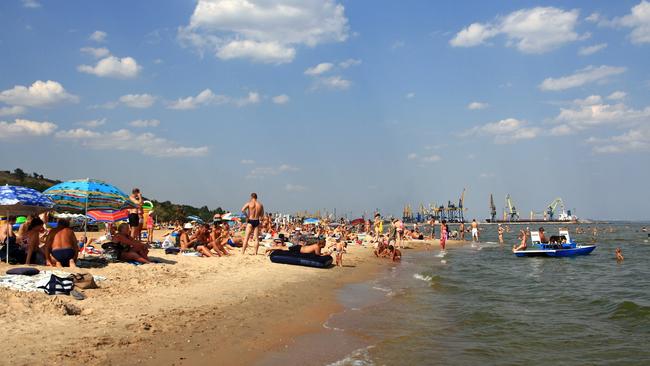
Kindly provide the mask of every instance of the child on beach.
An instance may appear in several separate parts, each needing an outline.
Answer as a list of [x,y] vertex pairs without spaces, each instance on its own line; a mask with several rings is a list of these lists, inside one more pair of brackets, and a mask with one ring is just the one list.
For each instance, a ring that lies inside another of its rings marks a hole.
[[389,245],[388,249],[389,255],[392,261],[394,262],[401,261],[401,255],[402,257],[401,251],[393,246],[394,245]]
[[345,250],[345,244],[339,235],[335,238],[336,246],[334,250],[335,254],[335,262],[336,266],[342,267],[343,266],[342,261],[342,257]]
[[441,250],[444,251],[446,246],[446,242],[448,235],[448,228],[446,222],[446,220],[443,220],[441,224],[440,242]]

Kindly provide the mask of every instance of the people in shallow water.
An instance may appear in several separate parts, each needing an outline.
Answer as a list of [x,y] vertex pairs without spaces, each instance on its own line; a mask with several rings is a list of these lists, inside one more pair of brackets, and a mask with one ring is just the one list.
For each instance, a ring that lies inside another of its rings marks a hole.
[[527,239],[528,235],[526,231],[522,229],[521,231],[520,229],[520,234],[518,238],[521,240],[519,245],[517,246],[513,246],[513,252],[523,250],[525,250],[527,246]]
[[504,242],[504,231],[505,231],[502,225],[500,224],[498,224],[498,240],[499,244],[503,244]]
[[622,262],[624,260],[624,256],[622,255],[622,251],[620,247],[617,247],[615,251],[616,258],[617,262]]

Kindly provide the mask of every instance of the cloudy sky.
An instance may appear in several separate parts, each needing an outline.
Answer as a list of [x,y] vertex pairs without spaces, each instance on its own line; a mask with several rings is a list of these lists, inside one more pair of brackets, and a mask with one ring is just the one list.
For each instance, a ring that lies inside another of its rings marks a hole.
[[329,209],[352,216],[378,209],[387,214],[400,214],[403,205],[457,200],[464,186],[469,217],[487,217],[489,193],[494,193],[500,211],[508,192],[522,212],[540,211],[557,196],[583,218],[649,219],[650,196],[650,1],[466,1],[462,2],[301,0],[89,1],[4,0],[0,5],[0,169],[20,168],[60,179],[91,177],[107,180],[126,191],[138,185],[149,198],[235,209],[255,190],[270,211]]

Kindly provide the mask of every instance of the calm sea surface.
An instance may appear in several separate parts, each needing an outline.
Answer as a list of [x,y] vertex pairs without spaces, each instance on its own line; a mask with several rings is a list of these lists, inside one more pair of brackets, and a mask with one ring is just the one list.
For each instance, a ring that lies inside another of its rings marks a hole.
[[[339,365],[484,365],[488,364],[523,365],[650,365],[650,246],[648,234],[641,231],[643,224],[622,223],[606,225],[579,225],[589,233],[575,234],[575,226],[571,226],[571,235],[581,243],[597,242],[598,247],[591,255],[572,258],[517,258],[510,251],[516,240],[517,225],[505,236],[506,245],[496,244],[496,226],[483,225],[481,244],[448,249],[446,257],[441,257],[437,248],[423,253],[405,249],[403,263],[389,267],[381,278],[367,283],[351,285],[343,289],[338,296],[348,310],[331,317],[326,326],[344,334],[364,339],[366,345],[334,364]],[[625,262],[618,264],[614,258],[615,247],[622,247]],[[557,226],[544,224],[547,234],[557,234]],[[599,230],[595,239],[591,230],[596,226]]]

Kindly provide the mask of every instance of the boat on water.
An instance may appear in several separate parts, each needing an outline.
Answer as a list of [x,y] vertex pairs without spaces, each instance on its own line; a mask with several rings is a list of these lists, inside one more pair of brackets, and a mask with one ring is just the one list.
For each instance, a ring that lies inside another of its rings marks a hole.
[[514,254],[518,257],[570,257],[590,254],[596,247],[596,245],[580,245],[571,239],[568,230],[560,229],[559,232],[559,236],[551,236],[550,240],[546,243],[542,243],[540,239],[540,235],[538,231],[531,231],[531,245],[524,249],[513,251]]

